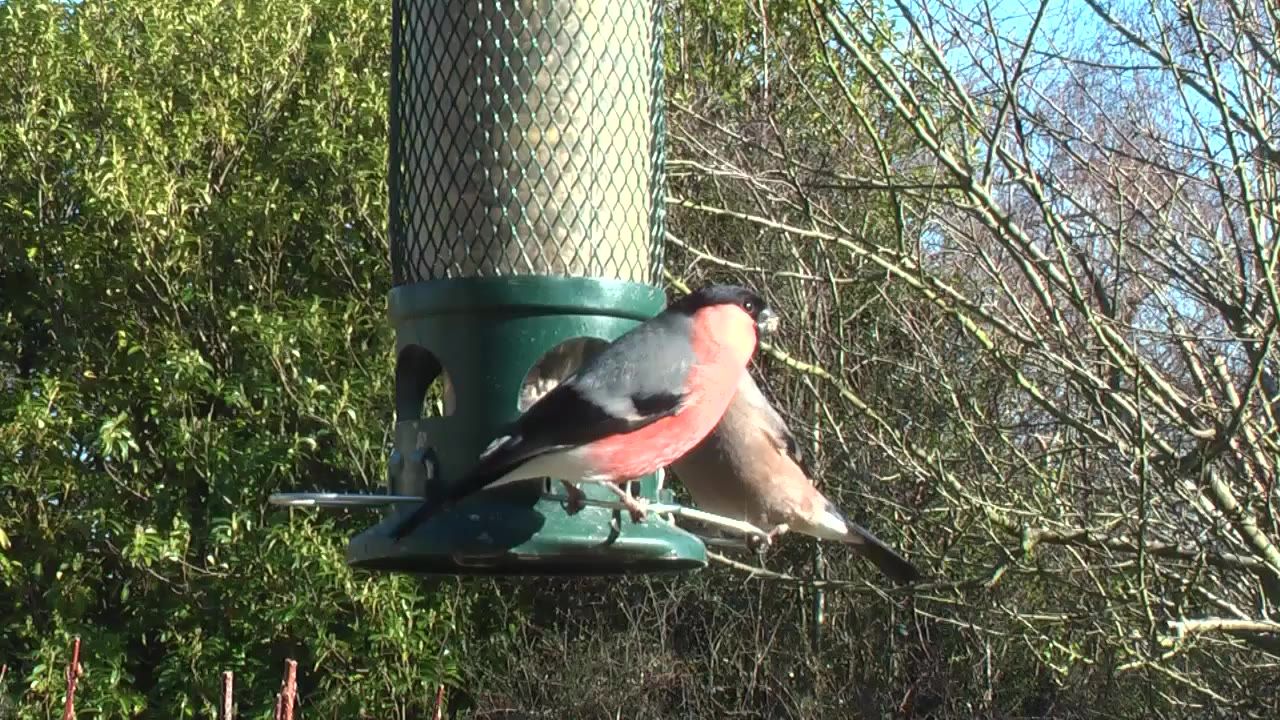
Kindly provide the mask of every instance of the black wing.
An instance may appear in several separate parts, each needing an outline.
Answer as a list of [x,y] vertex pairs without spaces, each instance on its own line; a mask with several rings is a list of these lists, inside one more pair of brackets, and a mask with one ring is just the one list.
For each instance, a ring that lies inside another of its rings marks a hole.
[[549,391],[512,424],[508,433],[487,450],[472,469],[441,496],[427,500],[391,529],[390,537],[397,541],[438,512],[485,488],[528,460],[547,453],[590,443],[612,435],[634,431],[679,411],[686,396],[678,393],[662,392],[634,395],[627,399],[634,412],[622,416],[612,413],[582,395],[573,383],[567,380]]
[[683,393],[666,391],[628,397],[629,402],[634,412],[620,415],[603,407],[586,397],[569,381],[553,389],[531,407],[517,422],[517,431],[525,444],[526,459],[550,451],[587,444],[613,435],[631,432],[679,412],[687,396]]
[[801,447],[798,443],[797,439],[788,426],[784,424],[782,430],[785,442],[785,450],[790,459],[798,465],[807,477],[812,477],[811,470]]

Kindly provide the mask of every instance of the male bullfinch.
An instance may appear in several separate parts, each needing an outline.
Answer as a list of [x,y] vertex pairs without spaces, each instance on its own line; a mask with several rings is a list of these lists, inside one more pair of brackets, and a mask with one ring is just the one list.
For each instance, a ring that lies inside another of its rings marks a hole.
[[865,529],[853,523],[813,485],[805,466],[797,441],[778,412],[765,397],[749,373],[743,373],[737,393],[715,429],[689,453],[670,466],[699,509],[752,524],[769,532],[767,542],[790,530],[821,539],[843,542],[875,564],[885,575],[899,582],[912,582],[920,578],[920,571]]
[[654,318],[641,324],[585,360],[579,369],[535,402],[483,452],[474,468],[437,497],[428,498],[389,533],[396,541],[433,516],[476,492],[518,481],[548,477],[562,481],[571,494],[571,504],[580,505],[581,494],[570,482],[599,482],[617,494],[635,522],[643,520],[646,505],[626,493],[620,485],[663,468],[701,441],[720,419],[734,395],[761,336],[777,329],[778,317],[759,294],[740,286],[710,285],[679,298]]

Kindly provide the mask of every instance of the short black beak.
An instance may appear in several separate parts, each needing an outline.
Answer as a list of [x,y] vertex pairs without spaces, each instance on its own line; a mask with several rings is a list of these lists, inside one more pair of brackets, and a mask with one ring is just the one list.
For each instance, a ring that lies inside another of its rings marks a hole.
[[757,315],[756,325],[758,333],[762,336],[766,336],[771,334],[777,330],[780,322],[779,316],[769,308],[763,308]]

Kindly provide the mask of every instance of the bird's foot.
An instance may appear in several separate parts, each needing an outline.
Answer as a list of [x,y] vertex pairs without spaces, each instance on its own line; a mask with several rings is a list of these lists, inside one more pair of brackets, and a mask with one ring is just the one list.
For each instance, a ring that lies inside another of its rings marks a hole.
[[644,521],[648,514],[648,503],[645,499],[633,498],[628,495],[629,501],[624,499],[623,503],[629,512],[633,523],[640,523]]
[[748,537],[747,542],[748,549],[757,554],[763,554],[774,544],[778,537],[787,532],[789,528],[785,523],[777,526],[762,536],[754,535]]
[[746,544],[749,551],[758,555],[763,555],[768,548],[772,545],[772,538],[768,535],[752,535],[747,538]]
[[577,486],[567,481],[561,481],[566,493],[568,497],[565,507],[566,514],[572,517],[586,507],[586,494]]
[[642,498],[637,498],[631,495],[624,489],[620,485],[612,483],[604,483],[612,492],[618,496],[622,505],[628,510],[633,523],[639,523],[644,521],[648,513],[648,501]]

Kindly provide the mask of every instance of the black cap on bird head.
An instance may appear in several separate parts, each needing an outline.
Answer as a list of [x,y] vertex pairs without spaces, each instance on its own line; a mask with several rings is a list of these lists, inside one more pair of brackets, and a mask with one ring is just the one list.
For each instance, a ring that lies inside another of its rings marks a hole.
[[758,333],[763,336],[775,332],[779,323],[779,317],[759,294],[745,287],[733,285],[714,284],[702,287],[670,303],[667,310],[687,314],[691,314],[704,307],[726,304],[739,306],[755,321]]

